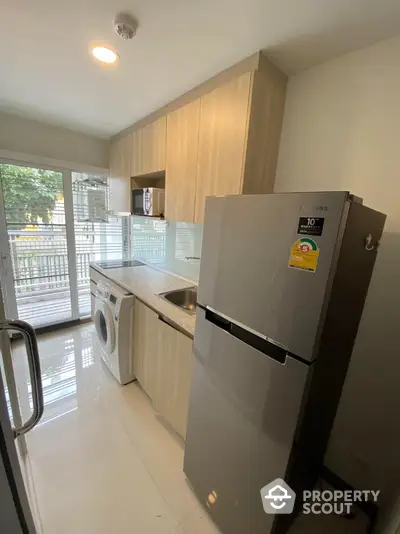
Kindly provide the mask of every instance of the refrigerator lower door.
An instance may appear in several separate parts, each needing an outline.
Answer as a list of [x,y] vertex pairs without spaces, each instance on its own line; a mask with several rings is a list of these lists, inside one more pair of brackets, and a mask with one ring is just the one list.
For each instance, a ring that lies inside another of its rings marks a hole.
[[269,534],[275,516],[265,514],[259,490],[277,478],[284,478],[298,419],[307,377],[312,367],[289,357],[283,364],[258,351],[207,320],[204,309],[198,309],[194,347],[195,361],[192,377],[188,423],[185,451],[184,470],[195,492],[221,530],[223,534]]
[[[348,193],[342,192],[276,194],[262,195],[240,195],[224,197],[208,197],[206,204],[198,298],[199,304],[215,309],[257,332],[263,334],[301,358],[310,361],[315,357],[314,351],[329,280],[334,272],[334,259],[340,243],[340,237],[345,219]],[[309,250],[302,265],[300,247]]]

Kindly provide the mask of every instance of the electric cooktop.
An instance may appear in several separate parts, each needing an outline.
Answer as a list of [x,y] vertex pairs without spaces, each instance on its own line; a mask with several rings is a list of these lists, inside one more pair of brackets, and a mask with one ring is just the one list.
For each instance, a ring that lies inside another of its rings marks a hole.
[[100,262],[96,262],[96,263],[100,268],[104,269],[129,267],[140,266],[144,265],[144,263],[137,260],[107,260],[109,261]]

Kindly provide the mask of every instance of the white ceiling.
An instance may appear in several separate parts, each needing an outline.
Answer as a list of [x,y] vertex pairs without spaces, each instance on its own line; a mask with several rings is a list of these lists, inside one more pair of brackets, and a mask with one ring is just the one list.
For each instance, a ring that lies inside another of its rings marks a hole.
[[[64,2],[49,0],[0,0],[0,110],[6,111],[104,137],[114,134],[222,70],[262,48],[288,73],[296,72],[327,59],[400,33],[400,0],[121,0],[71,0]],[[92,40],[107,41],[119,51],[120,63],[116,69],[102,68],[88,56],[88,43]],[[140,27],[133,41],[125,42],[114,34],[112,23],[115,13],[122,10],[131,11],[139,19]]]

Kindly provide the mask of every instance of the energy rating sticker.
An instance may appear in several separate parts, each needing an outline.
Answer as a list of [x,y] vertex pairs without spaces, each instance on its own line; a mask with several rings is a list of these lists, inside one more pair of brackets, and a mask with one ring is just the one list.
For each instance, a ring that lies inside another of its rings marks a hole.
[[288,267],[304,270],[311,272],[315,272],[317,267],[319,254],[319,248],[316,242],[310,238],[301,238],[291,245]]

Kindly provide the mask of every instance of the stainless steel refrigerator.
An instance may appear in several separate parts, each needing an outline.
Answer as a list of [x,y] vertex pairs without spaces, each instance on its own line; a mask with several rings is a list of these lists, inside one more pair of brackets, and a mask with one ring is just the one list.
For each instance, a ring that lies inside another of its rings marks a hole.
[[[0,285],[0,356],[1,360],[0,385],[0,501],[1,505],[0,522],[0,532],[10,534],[40,534],[40,522],[33,501],[31,508],[30,496],[32,489],[28,484],[28,477],[25,465],[27,451],[24,435],[37,424],[43,414],[43,395],[38,348],[34,330],[29,324],[19,320],[9,321],[5,319],[1,288]],[[21,333],[25,341],[31,379],[32,402],[33,410],[27,421],[23,422],[18,405],[18,399],[11,355],[11,348],[8,335],[9,331]],[[6,404],[8,398],[11,415]],[[12,423],[9,416],[12,415]]]
[[346,192],[318,192],[221,197],[208,197],[206,204],[194,348],[195,365],[192,378],[184,463],[184,470],[195,492],[224,534],[262,534],[287,532],[295,515],[268,515],[264,511],[259,490],[277,478],[283,478],[297,493],[297,510],[301,502],[300,491],[313,487],[319,474],[349,362],[385,221],[385,215],[364,206],[362,200]]

